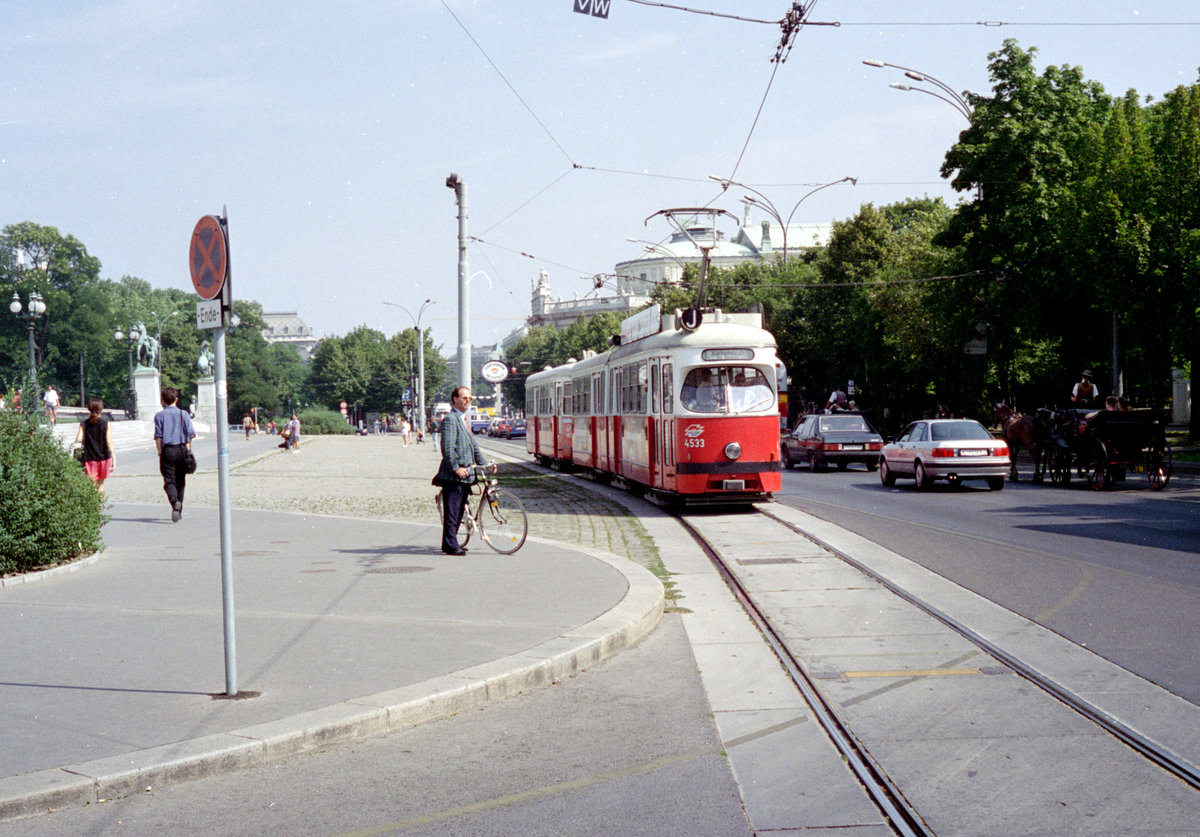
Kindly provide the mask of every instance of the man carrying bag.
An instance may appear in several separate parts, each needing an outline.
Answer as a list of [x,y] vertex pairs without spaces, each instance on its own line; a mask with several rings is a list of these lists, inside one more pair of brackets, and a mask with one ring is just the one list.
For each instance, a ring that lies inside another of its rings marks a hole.
[[473,479],[471,464],[486,465],[485,461],[466,423],[466,410],[472,398],[470,387],[458,386],[452,393],[452,410],[442,422],[441,433],[442,462],[432,484],[442,486],[443,518],[442,552],[451,555],[463,555],[467,550],[458,544],[457,533]]

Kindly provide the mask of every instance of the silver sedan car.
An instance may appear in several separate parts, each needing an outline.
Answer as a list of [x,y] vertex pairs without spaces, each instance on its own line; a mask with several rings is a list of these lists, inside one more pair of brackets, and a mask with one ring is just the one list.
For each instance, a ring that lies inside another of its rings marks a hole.
[[931,419],[912,422],[894,442],[884,446],[879,458],[879,473],[884,486],[893,486],[897,478],[913,478],[918,489],[928,489],[934,480],[943,479],[958,487],[964,479],[985,479],[990,490],[1001,490],[1011,465],[1009,448],[1004,441],[995,439],[979,422],[967,419]]

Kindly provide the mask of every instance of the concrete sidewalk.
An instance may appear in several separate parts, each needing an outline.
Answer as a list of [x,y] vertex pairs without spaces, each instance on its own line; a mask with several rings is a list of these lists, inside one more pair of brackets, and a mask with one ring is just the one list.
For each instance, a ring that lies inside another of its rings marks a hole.
[[[582,670],[636,642],[656,625],[663,608],[663,586],[646,568],[605,548],[630,539],[620,513],[576,514],[565,497],[538,514],[537,486],[513,487],[532,498],[531,538],[516,555],[501,557],[477,542],[465,558],[442,555],[429,482],[437,462],[429,445],[405,450],[398,438],[306,439],[299,454],[284,454],[265,442],[261,457],[235,469],[232,480],[237,689],[256,696],[226,700],[219,536],[214,473],[201,471],[189,485],[183,521],[172,525],[156,474],[124,473],[109,481],[110,515],[103,554],[74,568],[0,589],[0,629],[7,638],[0,652],[0,699],[7,710],[0,731],[0,820],[127,794],[159,784],[271,760],[333,741],[399,728],[461,711]],[[558,541],[536,537],[545,530],[563,537]],[[274,508],[321,510],[322,516]],[[215,462],[215,448],[200,459]]]

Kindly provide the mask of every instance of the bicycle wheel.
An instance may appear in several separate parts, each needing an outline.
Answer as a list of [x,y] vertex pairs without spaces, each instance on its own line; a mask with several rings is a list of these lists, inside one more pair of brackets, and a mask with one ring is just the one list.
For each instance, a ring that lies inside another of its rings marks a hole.
[[[465,547],[470,539],[472,531],[468,521],[468,509],[464,509],[456,537],[457,542],[460,547]],[[438,514],[440,526],[444,527],[443,496],[442,490],[434,496],[434,502]]]
[[494,489],[489,492],[484,505],[480,510],[479,524],[482,538],[491,548],[502,554],[512,554],[522,546],[527,537],[527,516],[523,505],[515,495],[503,489]]

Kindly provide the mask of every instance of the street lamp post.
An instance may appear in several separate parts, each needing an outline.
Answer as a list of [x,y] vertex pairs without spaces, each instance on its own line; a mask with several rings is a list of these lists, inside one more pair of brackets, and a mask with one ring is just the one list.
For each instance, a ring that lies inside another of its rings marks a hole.
[[131,327],[127,335],[119,327],[114,334],[114,339],[119,343],[123,343],[128,346],[129,368],[129,382],[124,401],[124,409],[128,418],[136,418],[136,394],[134,382],[134,371],[133,352],[141,336],[136,327]]
[[[9,306],[11,312],[20,319],[25,319],[28,331],[29,359],[29,379],[35,395],[38,388],[35,339],[34,333],[36,320],[46,312],[47,307],[39,292],[33,291],[29,294],[26,306],[22,306],[18,295],[15,291]],[[37,400],[31,400],[27,397],[26,401],[31,405],[35,404]]]
[[788,227],[797,209],[807,198],[820,191],[835,185],[848,182],[853,186],[857,184],[857,178],[847,176],[816,187],[801,197],[795,204],[785,220],[780,212],[770,200],[761,192],[743,183],[711,175],[709,178],[721,183],[723,190],[733,185],[752,191],[756,197],[747,195],[743,198],[746,202],[760,207],[770,214],[781,226],[783,238],[783,260],[786,264],[788,247],[787,243]]
[[455,191],[458,214],[458,342],[457,352],[458,372],[457,377],[459,386],[470,387],[472,374],[471,365],[471,348],[469,334],[469,290],[467,248],[467,192],[465,184],[456,173],[450,173],[444,184]]
[[971,118],[972,108],[963,96],[948,85],[935,77],[923,72],[910,68],[878,60],[871,59],[862,61],[864,65],[880,68],[886,67],[901,70],[907,78],[920,83],[926,83],[934,85],[940,92],[902,83],[891,83],[890,87],[907,92],[918,92],[933,96],[945,102],[955,108],[969,122]]
[[[647,253],[652,253],[661,257],[669,258],[677,264],[680,270],[680,281],[686,269],[686,261],[677,254],[665,247],[661,244],[645,240],[632,238],[627,238],[627,242],[645,245],[643,250]],[[663,273],[664,279],[666,276],[666,272],[664,269]]]
[[383,303],[401,309],[412,319],[416,333],[418,349],[418,381],[417,390],[419,410],[416,414],[420,416],[420,428],[424,429],[426,420],[425,409],[425,370],[423,349],[424,335],[420,325],[421,318],[426,307],[435,303],[433,299],[425,299],[415,317],[404,306],[386,301]]

